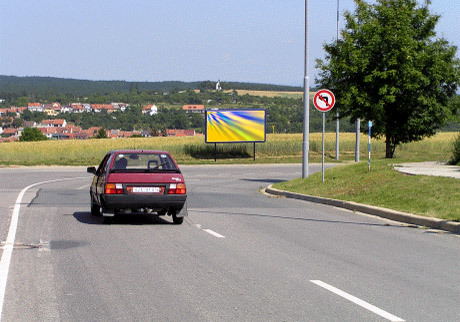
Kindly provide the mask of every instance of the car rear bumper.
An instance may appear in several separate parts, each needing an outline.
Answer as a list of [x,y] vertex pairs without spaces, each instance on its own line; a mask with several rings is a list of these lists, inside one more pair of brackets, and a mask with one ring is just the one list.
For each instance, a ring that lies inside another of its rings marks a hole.
[[104,212],[113,212],[126,210],[141,211],[141,209],[156,212],[160,212],[162,211],[179,213],[184,206],[187,196],[185,195],[129,195],[116,194],[112,195],[103,195],[102,198]]

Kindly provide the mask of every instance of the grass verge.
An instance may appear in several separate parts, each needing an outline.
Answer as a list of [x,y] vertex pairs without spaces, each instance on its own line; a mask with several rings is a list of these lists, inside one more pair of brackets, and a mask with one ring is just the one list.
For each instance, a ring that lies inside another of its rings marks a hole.
[[372,163],[371,171],[368,171],[367,162],[345,164],[329,169],[325,173],[325,182],[321,182],[321,173],[316,173],[305,179],[300,179],[275,184],[274,188],[305,194],[372,205],[432,217],[455,221],[460,221],[460,183],[459,179],[438,177],[405,175],[394,170],[388,160],[379,160]]

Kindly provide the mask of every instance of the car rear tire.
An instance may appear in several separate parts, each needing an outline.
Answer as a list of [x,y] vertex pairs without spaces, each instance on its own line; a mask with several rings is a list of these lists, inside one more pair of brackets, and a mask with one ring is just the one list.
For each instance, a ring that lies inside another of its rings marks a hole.
[[91,197],[91,215],[94,216],[98,216],[96,217],[102,216],[101,207],[95,203],[92,196]]
[[181,225],[183,223],[184,217],[177,217],[177,215],[176,214],[172,214],[173,223],[176,225]]

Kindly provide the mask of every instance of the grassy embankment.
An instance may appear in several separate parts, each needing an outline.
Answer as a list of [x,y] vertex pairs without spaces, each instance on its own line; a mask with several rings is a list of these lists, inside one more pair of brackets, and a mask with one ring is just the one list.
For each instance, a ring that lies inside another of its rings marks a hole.
[[[405,144],[397,148],[395,159],[389,160],[385,159],[385,144],[383,140],[372,140],[372,164],[371,171],[367,171],[367,136],[361,135],[360,156],[362,162],[358,163],[350,162],[326,171],[325,182],[321,182],[321,173],[314,174],[305,180],[299,179],[289,182],[277,184],[277,188],[331,198],[354,201],[429,216],[460,221],[460,181],[456,179],[421,176],[409,176],[394,171],[392,165],[412,161],[446,161],[451,157],[452,145],[457,133],[441,133],[433,137],[420,142]],[[161,138],[104,139],[100,140],[25,142],[0,144],[0,165],[97,165],[107,151],[114,149],[154,149],[170,151],[180,164],[214,164],[214,144],[204,144],[204,137]],[[274,135],[268,134],[266,143],[257,143],[256,148],[256,163],[271,163],[302,162],[302,134],[282,135]],[[252,144],[219,144],[218,149],[218,157],[217,164],[230,163],[255,163],[252,159]],[[355,136],[353,133],[340,133],[340,161],[354,161]],[[321,162],[321,133],[311,133],[310,138],[310,163]],[[335,133],[326,133],[326,162],[335,162]]]
[[[275,188],[306,194],[373,205],[421,215],[456,221],[460,221],[460,180],[451,178],[406,175],[393,170],[393,165],[410,161],[448,161],[451,155],[453,141],[456,137],[457,133],[441,133],[433,137],[420,142],[402,145],[396,149],[396,158],[391,160],[384,159],[384,152],[385,148],[383,142],[372,141],[372,154],[371,171],[368,170],[367,155],[361,158],[362,162],[358,163],[345,164],[326,171],[325,176],[325,182],[321,182],[321,173],[316,173],[305,179],[298,179],[273,185]],[[368,143],[364,143],[366,150]]]
[[432,217],[442,218],[447,220],[460,221],[460,179],[449,178],[406,175],[393,170],[392,160],[377,160],[372,163],[370,172],[366,161],[355,164],[342,165],[325,171],[325,182],[321,182],[321,173],[316,173],[305,179],[298,179],[273,185],[276,188],[311,195],[356,202]]

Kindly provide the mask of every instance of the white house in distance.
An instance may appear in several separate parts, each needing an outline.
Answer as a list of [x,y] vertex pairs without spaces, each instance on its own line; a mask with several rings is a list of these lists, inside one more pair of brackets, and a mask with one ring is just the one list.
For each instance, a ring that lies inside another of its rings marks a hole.
[[72,113],[73,111],[73,109],[71,105],[62,105],[60,109],[60,113]]
[[158,107],[153,104],[151,105],[147,105],[142,107],[142,114],[149,114],[151,116],[158,114]]
[[28,110],[30,110],[32,112],[43,112],[43,106],[39,103],[28,103]]
[[112,102],[111,104],[114,108],[116,110],[121,110],[119,111],[124,112],[129,105],[129,104],[124,103]]
[[53,119],[49,120],[43,120],[40,125],[40,126],[45,127],[56,127],[63,128],[67,126],[67,122],[63,119]]

